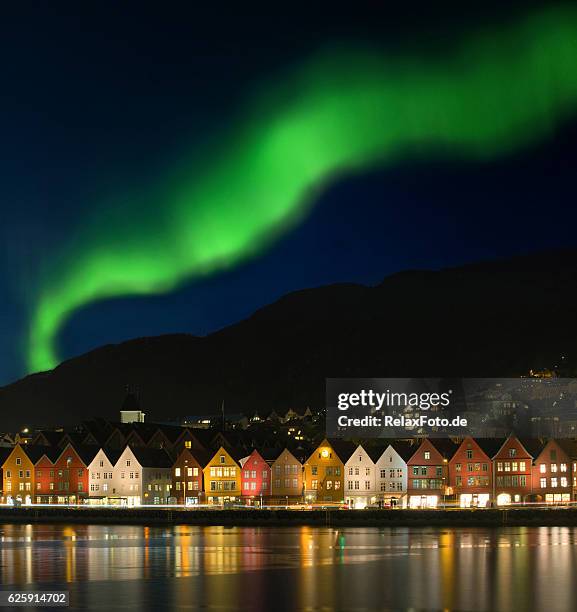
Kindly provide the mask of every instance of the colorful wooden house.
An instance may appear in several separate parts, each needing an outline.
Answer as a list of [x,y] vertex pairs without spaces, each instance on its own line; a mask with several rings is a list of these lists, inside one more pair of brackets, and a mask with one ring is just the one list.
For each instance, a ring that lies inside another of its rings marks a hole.
[[535,502],[544,502],[548,504],[572,502],[573,483],[572,478],[572,464],[571,455],[567,452],[566,447],[562,442],[552,439],[547,442],[541,451],[536,457],[532,469],[533,496]]
[[366,507],[377,503],[376,477],[376,466],[370,455],[360,443],[350,455],[345,464],[345,503],[351,508],[362,509]]
[[[304,478],[305,500],[310,503],[342,503],[344,499],[344,462],[334,448],[335,443],[325,439],[308,458],[304,465]],[[346,456],[345,461],[349,458]]]
[[243,502],[247,505],[258,505],[262,506],[271,494],[272,484],[272,476],[271,467],[256,449],[248,456],[240,459],[241,473],[241,494]]
[[209,461],[209,457],[204,451],[198,450],[191,450],[183,447],[172,467],[172,494],[177,504],[190,505],[196,505],[204,502],[203,481],[203,470]]
[[407,494],[408,480],[408,469],[407,462],[415,451],[416,445],[401,441],[393,441],[385,447],[373,447],[369,452],[375,464],[375,486],[377,493],[377,504],[386,507],[399,507],[404,504],[404,500]]
[[272,489],[271,504],[284,504],[286,505],[298,503],[304,501],[303,476],[303,468],[302,464],[299,460],[292,452],[285,448],[276,456],[271,459]]
[[241,469],[235,457],[239,456],[231,450],[226,450],[222,445],[212,457],[204,469],[204,486],[206,499],[208,504],[219,505],[223,505],[229,503],[240,503],[241,489]]
[[17,444],[8,455],[4,461],[3,466],[3,502],[9,504],[19,503],[27,505],[33,503],[33,498],[35,486],[34,476],[35,476],[34,470],[35,462],[43,456],[45,447],[28,445],[24,446]]
[[446,439],[437,439],[433,440],[423,439],[407,463],[408,473],[407,501],[410,508],[435,508],[446,501],[447,497],[452,495],[452,491],[449,485],[449,475],[448,464],[457,448],[454,443]]
[[498,451],[493,457],[495,485],[494,490],[494,501],[499,506],[526,503],[532,493],[532,469],[533,459],[540,454],[543,445],[537,440],[519,440],[515,435],[510,435],[503,443]]
[[449,485],[452,489],[457,503],[461,508],[478,507],[482,508],[490,506],[493,495],[493,467],[492,458],[498,451],[502,443],[502,440],[488,439],[476,440],[470,437],[466,437],[461,444],[449,462]]

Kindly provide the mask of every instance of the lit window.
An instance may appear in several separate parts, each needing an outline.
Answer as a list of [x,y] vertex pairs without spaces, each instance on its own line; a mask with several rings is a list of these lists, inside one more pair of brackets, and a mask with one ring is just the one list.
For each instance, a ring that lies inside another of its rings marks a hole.
[[563,472],[567,472],[567,464],[565,463],[561,463],[560,466],[560,471]]
[[540,478],[540,487],[542,488],[546,488],[547,484],[547,479],[545,478]]
[[540,464],[539,469],[540,473],[544,474],[545,472],[546,474],[546,464],[542,464],[544,463]]
[[181,475],[181,469],[182,468],[179,467],[175,468],[175,475],[176,477],[180,477]]
[[557,488],[558,485],[557,478],[551,478],[551,487],[553,488]]
[[552,463],[550,467],[550,469],[552,473],[556,473],[557,471],[557,465],[556,463]]
[[425,451],[424,454],[424,458],[425,460],[429,460],[430,458],[430,451]]

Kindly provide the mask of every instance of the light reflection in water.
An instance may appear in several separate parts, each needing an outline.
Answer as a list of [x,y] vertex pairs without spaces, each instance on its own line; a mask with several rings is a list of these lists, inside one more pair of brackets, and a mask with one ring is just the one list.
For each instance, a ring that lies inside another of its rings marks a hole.
[[0,525],[0,566],[3,585],[42,589],[70,589],[73,605],[135,608],[174,607],[229,609],[391,609],[546,610],[551,611],[577,609],[577,596],[572,586],[577,570],[577,529],[565,527],[477,529],[406,529],[353,528],[342,530],[306,527],[295,528],[153,527],[77,525]]

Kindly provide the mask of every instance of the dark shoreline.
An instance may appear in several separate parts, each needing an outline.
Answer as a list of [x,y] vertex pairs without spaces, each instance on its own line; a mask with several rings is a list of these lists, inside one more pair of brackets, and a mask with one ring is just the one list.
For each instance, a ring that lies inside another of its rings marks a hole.
[[61,508],[0,508],[0,523],[73,523],[96,524],[233,526],[268,526],[272,527],[308,525],[314,526],[353,527],[363,526],[382,527],[436,526],[441,527],[474,526],[577,526],[577,509],[559,508],[528,508],[473,510],[307,510],[217,510],[159,509]]

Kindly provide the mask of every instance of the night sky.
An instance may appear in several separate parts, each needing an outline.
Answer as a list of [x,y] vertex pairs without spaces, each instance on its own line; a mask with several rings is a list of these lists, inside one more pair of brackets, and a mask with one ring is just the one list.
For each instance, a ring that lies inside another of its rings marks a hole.
[[[329,45],[346,44],[377,46],[388,57],[423,48],[440,50],[480,28],[512,24],[539,3],[509,3],[506,12],[495,2],[473,7],[411,3],[392,9],[389,3],[359,2],[342,11],[335,7],[286,13],[229,13],[224,7],[210,14],[190,5],[187,9],[137,3],[120,10],[101,5],[59,4],[58,10],[37,4],[21,5],[19,14],[3,12],[0,24],[2,182],[0,250],[0,383],[8,383],[27,373],[25,343],[38,287],[48,267],[57,265],[66,248],[101,208],[120,197],[146,193],[153,184],[237,121],[239,108],[253,90]],[[98,346],[140,336],[177,332],[205,334],[245,317],[289,291],[336,282],[378,283],[386,274],[415,267],[433,268],[557,247],[576,246],[575,165],[577,158],[577,112],[575,122],[565,121],[546,138],[507,155],[479,161],[440,154],[407,159],[336,180],[320,192],[306,217],[255,257],[162,295],[107,300],[93,303],[75,312],[58,338],[60,357],[68,358]],[[139,209],[131,211],[138,226]]]

